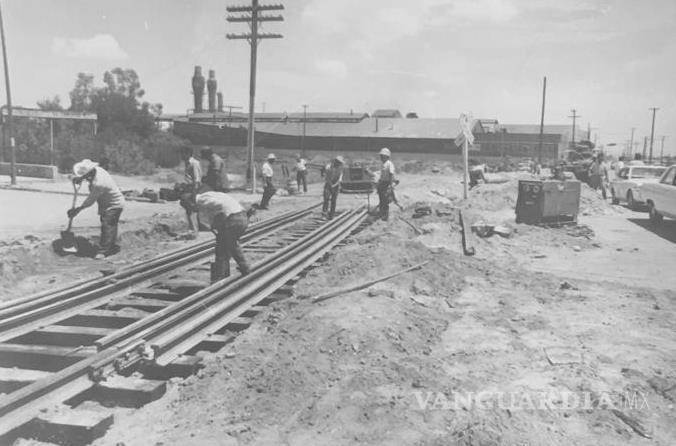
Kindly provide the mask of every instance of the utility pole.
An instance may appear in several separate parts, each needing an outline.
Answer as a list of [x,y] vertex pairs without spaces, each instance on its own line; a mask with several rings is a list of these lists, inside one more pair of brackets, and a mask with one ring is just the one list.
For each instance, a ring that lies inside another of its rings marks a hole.
[[9,74],[4,28],[4,24],[2,18],[2,14],[1,3],[0,6],[0,36],[2,47],[6,92],[7,103],[6,103],[8,115],[7,114],[6,130],[11,149],[10,167],[11,171],[11,184],[16,186],[16,159],[15,146],[13,134],[12,103],[11,98]]
[[576,119],[582,117],[576,113],[576,109],[571,109],[572,114],[573,115],[568,118],[572,118],[573,122],[572,123],[572,134],[571,147],[575,149],[575,141],[576,123]]
[[644,136],[644,143],[643,147],[642,160],[645,160],[646,156],[647,146],[647,141],[648,137],[646,136]]
[[591,141],[591,129],[590,124],[588,121],[587,136],[587,141]]
[[631,129],[631,135],[629,149],[629,158],[631,159],[633,154],[634,140],[634,135],[635,129],[633,126]]
[[306,124],[307,118],[307,113],[308,105],[304,103],[303,108],[304,109],[303,116],[302,134],[301,141],[301,153],[304,158],[306,154],[305,149]]
[[[547,78],[545,75],[543,78],[542,105],[541,110],[541,118],[539,135],[538,158],[538,162],[541,166],[542,162],[543,141],[544,123],[545,108],[546,94],[546,88]],[[558,157],[558,154],[554,155]]]
[[652,162],[653,154],[654,131],[655,123],[655,117],[656,111],[660,108],[653,107],[649,109],[653,111],[652,118],[651,134],[650,139],[650,151],[649,160],[650,164]]
[[256,80],[257,51],[259,39],[283,38],[282,34],[262,33],[259,32],[259,23],[269,21],[284,21],[282,15],[270,15],[258,14],[263,11],[278,10],[284,10],[283,4],[267,5],[259,5],[258,0],[251,0],[251,6],[233,6],[225,8],[228,13],[235,13],[239,15],[229,15],[226,20],[229,22],[235,22],[248,23],[250,27],[250,32],[242,34],[227,34],[226,39],[233,40],[239,39],[248,41],[251,49],[250,56],[250,72],[248,134],[247,138],[248,152],[247,175],[251,179],[252,189],[252,195],[255,191],[256,181],[254,159],[255,134],[254,123],[254,110],[255,102]]
[[663,135],[661,138],[661,142],[660,159],[660,164],[664,163],[663,162],[663,157],[664,141],[666,137],[666,136]]

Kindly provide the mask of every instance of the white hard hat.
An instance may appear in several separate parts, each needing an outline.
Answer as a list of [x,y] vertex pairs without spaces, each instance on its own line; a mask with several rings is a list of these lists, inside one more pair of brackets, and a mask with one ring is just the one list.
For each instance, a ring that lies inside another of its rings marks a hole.
[[334,160],[342,164],[346,163],[345,162],[343,157],[339,155],[340,156],[336,156]]
[[73,172],[76,177],[81,177],[87,174],[99,165],[99,164],[88,159],[84,159],[73,166]]
[[379,153],[379,155],[390,157],[391,155],[391,153],[389,149],[387,148],[382,148]]
[[276,160],[276,156],[272,153],[270,153],[269,155],[268,153],[267,160]]

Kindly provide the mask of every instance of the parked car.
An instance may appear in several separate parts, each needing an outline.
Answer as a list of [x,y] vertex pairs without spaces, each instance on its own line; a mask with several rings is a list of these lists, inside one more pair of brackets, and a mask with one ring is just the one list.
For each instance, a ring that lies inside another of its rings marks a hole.
[[657,183],[666,169],[665,167],[661,166],[632,165],[621,168],[617,175],[617,177],[610,182],[610,190],[613,204],[617,204],[621,202],[625,201],[630,209],[637,209],[645,205],[645,201],[641,189],[644,184],[651,183]]
[[650,219],[653,224],[658,224],[665,216],[676,220],[676,165],[669,166],[661,177],[658,182],[644,184],[641,191],[647,205]]

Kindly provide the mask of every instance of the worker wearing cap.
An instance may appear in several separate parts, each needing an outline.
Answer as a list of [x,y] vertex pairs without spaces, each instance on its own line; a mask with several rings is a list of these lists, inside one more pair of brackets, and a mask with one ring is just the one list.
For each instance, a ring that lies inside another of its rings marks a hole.
[[247,230],[249,213],[245,211],[241,204],[230,195],[222,192],[210,191],[205,184],[200,190],[196,197],[196,206],[199,213],[201,222],[209,226],[216,236],[215,257],[211,272],[211,279],[212,283],[220,280],[230,275],[230,258],[234,259],[242,275],[248,274],[250,269],[239,245],[238,240]]
[[395,167],[390,159],[391,153],[388,148],[382,148],[379,153],[380,159],[382,163],[379,180],[378,179],[377,190],[379,198],[379,209],[380,217],[383,221],[387,221],[389,216],[389,202],[391,198],[393,186],[395,182]]
[[75,176],[72,180],[74,184],[80,184],[86,179],[89,184],[89,195],[80,206],[68,210],[68,217],[73,218],[82,210],[96,203],[98,204],[98,211],[101,223],[101,234],[96,258],[100,259],[119,252],[120,247],[116,244],[119,220],[124,206],[124,197],[110,174],[96,163],[88,159],[84,159],[73,166],[73,172]]
[[213,191],[225,191],[228,185],[225,163],[223,159],[210,148],[201,149],[201,158],[208,161],[207,172],[202,182],[208,185]]
[[307,168],[306,161],[300,153],[296,159],[295,169],[296,171],[296,176],[298,191],[300,192],[302,184],[303,188],[303,192],[307,193]]
[[197,215],[195,209],[195,196],[201,184],[202,172],[200,161],[193,157],[193,149],[189,146],[184,146],[181,150],[185,168],[184,173],[184,182],[179,203],[185,209],[188,222],[188,227],[190,231],[198,232],[199,228],[199,223],[197,219]]
[[272,196],[275,194],[276,190],[273,184],[273,170],[272,165],[275,163],[276,159],[275,155],[271,153],[267,157],[266,162],[262,166],[261,172],[262,174],[264,186],[263,195],[258,209],[268,209],[269,202]]
[[343,176],[343,172],[344,160],[342,156],[336,156],[332,162],[327,168],[325,174],[325,181],[323,197],[323,213],[330,219],[334,217],[339,192]]

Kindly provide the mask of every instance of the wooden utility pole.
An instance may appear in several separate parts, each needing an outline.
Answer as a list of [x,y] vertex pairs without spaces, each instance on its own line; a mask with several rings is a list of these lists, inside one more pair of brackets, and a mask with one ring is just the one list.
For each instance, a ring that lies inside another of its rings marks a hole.
[[647,146],[647,141],[648,137],[646,136],[644,136],[644,143],[643,147],[642,160],[645,160],[646,156]]
[[539,134],[538,159],[538,163],[542,164],[543,139],[544,127],[545,104],[546,98],[546,90],[547,78],[548,77],[544,76],[543,81],[542,101],[541,114],[541,118]]
[[634,139],[634,135],[635,129],[633,126],[631,129],[631,135],[629,149],[629,156],[630,160],[633,155]]
[[304,112],[303,113],[302,138],[301,136],[301,153],[304,158],[306,154],[305,147],[306,125],[307,117],[307,113],[308,105],[304,103],[303,108]]
[[8,62],[7,58],[4,25],[2,17],[2,9],[0,3],[0,37],[2,45],[2,49],[4,69],[7,103],[6,104],[8,113],[5,125],[11,149],[10,167],[11,171],[11,184],[16,186],[16,154],[13,133],[12,105],[11,96]]
[[664,141],[666,137],[666,136],[663,135],[661,138],[661,142],[660,157],[660,163],[663,163],[663,157]]
[[572,132],[571,147],[574,148],[575,146],[575,142],[576,122],[577,118],[580,118],[581,116],[577,114],[576,109],[572,109],[571,111],[573,115],[568,117],[573,119],[572,120]]
[[228,13],[235,13],[240,14],[235,16],[230,15],[226,18],[228,22],[235,22],[248,23],[250,27],[250,33],[238,34],[227,34],[226,37],[231,40],[237,39],[246,40],[250,43],[250,67],[249,110],[247,144],[248,148],[247,176],[251,178],[252,193],[255,193],[256,180],[254,159],[255,133],[254,113],[256,85],[257,47],[260,39],[282,38],[282,34],[262,33],[259,32],[259,23],[269,21],[283,21],[282,15],[263,15],[258,13],[263,11],[278,10],[283,10],[284,6],[280,4],[272,5],[259,5],[258,0],[252,0],[251,6],[233,6],[225,8]]
[[652,124],[651,128],[650,145],[649,160],[650,164],[652,162],[653,154],[654,131],[655,123],[655,119],[656,111],[660,108],[652,107],[649,109],[652,110]]

